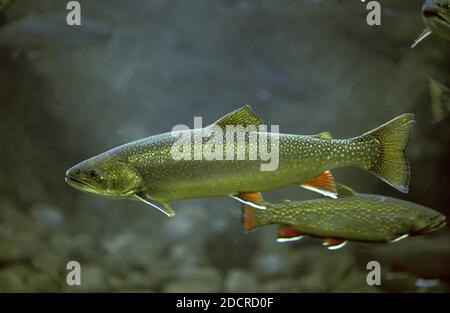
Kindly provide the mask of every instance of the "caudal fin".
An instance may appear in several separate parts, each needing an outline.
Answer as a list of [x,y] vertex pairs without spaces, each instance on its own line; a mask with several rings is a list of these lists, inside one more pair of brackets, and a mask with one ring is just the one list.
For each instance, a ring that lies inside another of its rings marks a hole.
[[361,136],[361,140],[371,140],[375,139],[379,144],[380,152],[378,156],[372,163],[368,170],[390,185],[402,192],[407,193],[409,189],[410,173],[409,163],[406,154],[406,150],[414,122],[414,114],[410,113],[405,113],[377,128]]

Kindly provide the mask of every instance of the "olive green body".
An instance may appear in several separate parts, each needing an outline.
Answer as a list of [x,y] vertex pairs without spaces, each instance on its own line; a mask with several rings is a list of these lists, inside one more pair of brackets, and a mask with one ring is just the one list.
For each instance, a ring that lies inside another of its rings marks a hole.
[[[205,197],[225,196],[243,192],[265,191],[277,189],[296,183],[301,183],[317,177],[326,170],[344,166],[357,166],[368,169],[379,156],[379,142],[368,137],[343,140],[321,139],[315,136],[307,136],[283,134],[279,134],[279,161],[278,168],[273,171],[261,171],[261,165],[270,161],[254,160],[236,160],[236,154],[233,160],[226,160],[226,150],[223,151],[223,160],[193,160],[176,160],[172,154],[172,148],[181,135],[192,136],[192,143],[199,141],[203,147],[211,138],[202,138],[202,129],[185,130],[183,135],[178,132],[166,133],[129,143],[106,152],[85,162],[96,164],[95,158],[102,160],[117,159],[130,164],[136,169],[140,176],[142,182],[141,191],[153,199],[163,201],[178,200]],[[245,146],[248,152],[249,145],[251,133],[245,133]],[[269,148],[273,134],[267,132]]]
[[445,217],[438,212],[420,205],[398,199],[378,195],[356,194],[353,196],[341,197],[335,200],[326,198],[306,201],[290,202],[268,206],[267,210],[258,210],[254,211],[255,225],[260,226],[271,224],[279,224],[288,225],[306,234],[318,237],[370,242],[389,242],[406,234],[413,236],[427,233],[435,230],[445,225]]

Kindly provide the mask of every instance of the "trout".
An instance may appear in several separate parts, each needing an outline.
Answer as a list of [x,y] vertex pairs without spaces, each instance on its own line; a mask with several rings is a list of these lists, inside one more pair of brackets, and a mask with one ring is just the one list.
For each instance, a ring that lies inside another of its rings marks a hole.
[[345,245],[348,241],[371,242],[395,242],[410,236],[424,235],[442,228],[446,223],[446,217],[436,211],[420,205],[399,199],[377,195],[355,193],[351,188],[343,185],[338,185],[339,195],[337,200],[326,198],[303,201],[287,201],[277,204],[266,204],[267,210],[256,210],[248,205],[243,205],[243,226],[246,231],[267,225],[274,224],[279,225],[278,232],[278,242],[298,240],[305,235],[326,239],[323,244],[330,249],[336,249]]
[[426,27],[421,34],[417,38],[412,46],[412,48],[416,47],[420,42],[433,33],[445,39],[450,40],[450,0],[427,0],[424,4],[422,8],[422,18]]
[[[140,200],[171,217],[176,213],[168,206],[169,201],[208,197],[230,196],[243,203],[249,204],[263,210],[265,205],[259,205],[258,192],[274,190],[298,183],[303,187],[333,197],[337,194],[330,169],[347,166],[355,166],[369,171],[402,192],[408,192],[410,172],[405,153],[413,122],[414,114],[404,114],[377,128],[358,137],[340,140],[331,138],[329,132],[316,135],[297,135],[255,131],[250,130],[263,125],[262,121],[253,113],[249,106],[245,106],[223,117],[208,127],[197,129],[178,130],[153,136],[123,145],[86,160],[67,170],[65,179],[68,184],[77,189],[99,195],[118,198]],[[268,172],[260,167],[261,160],[248,158],[243,159],[235,158],[231,160],[225,157],[228,151],[218,149],[220,158],[206,159],[178,159],[174,154],[174,149],[181,138],[188,138],[194,149],[199,148],[208,149],[213,136],[217,138],[217,131],[222,131],[220,139],[234,138],[231,147],[236,158],[238,146],[243,146],[247,152],[255,145],[251,138],[256,135],[266,137],[272,152],[276,152],[278,159],[278,166]],[[242,131],[242,126],[250,131]]]

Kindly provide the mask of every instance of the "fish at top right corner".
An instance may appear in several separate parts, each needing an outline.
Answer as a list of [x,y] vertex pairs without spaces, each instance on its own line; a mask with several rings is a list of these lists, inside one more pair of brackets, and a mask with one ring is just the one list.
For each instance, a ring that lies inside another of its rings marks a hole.
[[450,41],[450,0],[427,0],[423,5],[421,11],[423,21],[426,27],[422,32],[416,39],[411,48],[414,48],[421,42],[431,34],[435,34],[442,38]]

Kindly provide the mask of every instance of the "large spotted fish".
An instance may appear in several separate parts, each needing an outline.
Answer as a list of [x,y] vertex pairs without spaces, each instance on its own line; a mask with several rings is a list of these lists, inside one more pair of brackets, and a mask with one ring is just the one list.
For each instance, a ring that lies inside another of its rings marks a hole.
[[[273,190],[296,184],[332,197],[337,197],[334,182],[329,170],[338,167],[355,166],[371,172],[392,186],[403,192],[408,192],[410,172],[405,153],[413,122],[414,114],[404,114],[377,128],[360,136],[349,139],[332,139],[328,132],[317,135],[298,135],[267,132],[257,133],[266,136],[278,159],[277,167],[269,171],[261,170],[261,160],[247,158],[230,160],[223,154],[221,158],[195,160],[175,159],[173,153],[173,148],[181,137],[192,138],[193,148],[206,148],[211,139],[208,134],[212,128],[223,131],[224,143],[230,134],[229,126],[259,126],[263,123],[251,110],[249,106],[245,106],[223,117],[213,124],[205,128],[182,130],[156,135],[120,146],[84,161],[70,168],[66,173],[66,182],[77,189],[99,195],[128,199],[140,200],[158,209],[169,216],[176,214],[168,205],[169,201],[197,198],[232,196],[237,200],[261,209],[265,208],[256,204],[259,200],[256,195],[260,192]],[[255,133],[243,132],[243,143],[247,152],[252,146],[251,138]],[[236,139],[231,146],[236,155],[236,145],[243,144]],[[273,142],[279,143],[272,147]]]

